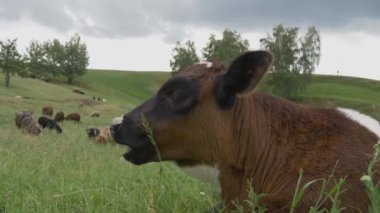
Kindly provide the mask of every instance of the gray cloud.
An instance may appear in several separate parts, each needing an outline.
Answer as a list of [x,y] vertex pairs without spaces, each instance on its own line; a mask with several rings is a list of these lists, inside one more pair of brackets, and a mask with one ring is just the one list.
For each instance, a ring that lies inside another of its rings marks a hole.
[[112,0],[107,1],[101,0],[52,0],[48,1],[42,0],[0,0],[0,19],[11,21],[17,21],[21,19],[29,19],[60,32],[75,31],[89,36],[113,38],[140,37],[148,36],[153,34],[162,36],[166,41],[171,42],[183,38],[187,33],[188,27],[206,27],[221,31],[226,28],[244,31],[270,30],[274,25],[281,24],[300,27],[315,26],[319,29],[325,29],[335,31],[346,29],[380,33],[380,0],[374,0],[263,0],[209,0],[205,1],[197,0],[178,0],[174,1],[168,0]]

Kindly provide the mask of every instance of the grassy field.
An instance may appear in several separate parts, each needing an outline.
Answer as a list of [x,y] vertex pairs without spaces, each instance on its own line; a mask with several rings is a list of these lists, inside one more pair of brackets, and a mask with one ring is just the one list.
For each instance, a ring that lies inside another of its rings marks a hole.
[[302,96],[302,102],[306,103],[326,106],[331,107],[337,106],[355,109],[361,112],[369,115],[380,121],[380,82],[372,80],[349,77],[337,76],[327,76],[317,75],[314,76],[311,84]]
[[[111,119],[130,110],[156,91],[165,80],[171,76],[167,73],[149,72],[115,72],[96,70],[89,73],[76,81],[74,86],[58,82],[48,83],[32,79],[12,78],[10,88],[5,88],[2,77],[0,81],[0,212],[201,212],[215,205],[220,200],[216,190],[208,184],[185,176],[171,163],[158,164],[154,163],[139,167],[133,165],[120,158],[126,147],[111,144],[99,145],[92,143],[85,134],[85,129],[89,126],[101,126],[108,125]],[[371,115],[380,121],[380,82],[361,79],[325,76],[315,76],[311,85],[304,95],[302,101],[309,104],[350,107]],[[54,131],[45,130],[37,137],[23,134],[17,129],[14,123],[15,112],[24,109],[35,111],[35,119],[41,115],[41,107],[49,104],[56,110],[67,112],[80,112],[82,123],[63,122],[63,135],[57,135]],[[93,96],[107,99],[107,102],[97,102],[91,105],[79,107],[81,100],[92,99]],[[100,118],[91,118],[86,115],[93,111],[100,111]],[[71,91],[77,87],[85,91],[86,95],[79,95]],[[29,99],[19,99],[14,96],[23,96]]]
[[[97,71],[90,72],[73,86],[60,83],[48,83],[31,79],[11,78],[11,88],[4,88],[2,78],[0,83],[0,212],[159,212],[199,212],[212,206],[217,201],[218,195],[215,190],[205,183],[199,182],[184,175],[173,165],[169,163],[161,164],[151,164],[141,167],[133,166],[120,157],[125,151],[125,147],[110,144],[104,145],[98,145],[91,142],[85,134],[85,129],[89,126],[101,126],[108,125],[111,119],[128,111],[153,93],[170,74],[164,73],[153,73],[113,72]],[[64,131],[62,135],[58,135],[53,131],[45,130],[37,137],[21,134],[14,124],[15,112],[24,109],[29,109],[35,112],[35,119],[41,115],[41,108],[46,105],[51,105],[57,110],[62,110],[66,113],[73,112],[78,112],[82,115],[81,123],[64,122],[62,127]],[[79,107],[80,101],[84,99],[92,99],[93,96],[108,99],[105,103],[100,102],[90,106]],[[92,118],[85,116],[95,110],[101,113],[100,118]],[[87,95],[81,95],[71,92],[76,86],[85,91]],[[30,99],[17,99],[17,95],[28,97]]]

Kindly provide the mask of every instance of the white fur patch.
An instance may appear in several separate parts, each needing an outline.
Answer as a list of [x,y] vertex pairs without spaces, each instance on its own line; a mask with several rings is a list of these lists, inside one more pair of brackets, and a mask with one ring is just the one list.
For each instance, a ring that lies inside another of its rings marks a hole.
[[204,61],[199,63],[200,64],[205,64],[207,68],[211,68],[213,65],[213,63],[208,61]]
[[123,117],[123,115],[121,115],[121,116],[113,118],[111,122],[112,125],[118,124],[122,123]]
[[359,123],[363,126],[368,128],[368,129],[376,134],[380,137],[380,125],[378,121],[367,115],[363,114],[351,109],[343,108],[338,108],[338,110],[342,112],[348,116],[351,119],[358,122]]
[[209,183],[220,190],[220,186],[218,177],[219,175],[219,170],[215,167],[204,165],[197,165],[195,166],[183,167],[179,167],[183,173],[184,172],[187,175],[193,177]]

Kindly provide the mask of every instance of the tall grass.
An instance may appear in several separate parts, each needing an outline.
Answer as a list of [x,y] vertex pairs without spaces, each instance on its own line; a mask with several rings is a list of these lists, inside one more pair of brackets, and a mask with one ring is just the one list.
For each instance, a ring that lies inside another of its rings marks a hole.
[[376,166],[380,163],[380,140],[374,147],[374,152],[372,160],[370,161],[366,175],[362,176],[361,181],[365,184],[369,198],[370,198],[371,204],[369,208],[369,212],[372,213],[379,213],[380,211],[380,182],[379,178],[377,184],[374,180],[376,171],[378,173],[380,172],[376,170]]
[[[152,163],[140,167],[134,166],[124,160],[121,156],[124,151],[124,147],[110,144],[104,145],[97,145],[88,140],[81,124],[65,123],[63,127],[64,131],[62,135],[58,135],[54,132],[46,131],[37,137],[21,134],[15,127],[7,131],[1,131],[0,156],[0,209],[4,209],[8,212],[145,212],[149,209],[153,209],[157,212],[199,212],[212,206],[218,198],[217,192],[209,185],[185,176],[172,163]],[[204,195],[199,194],[204,191]]]
[[[109,94],[105,95],[91,86],[85,87],[86,95],[82,96],[71,92],[73,86],[52,84],[29,79],[23,79],[14,77],[11,83],[11,88],[7,89],[0,87],[0,212],[174,212],[200,212],[213,206],[219,198],[217,191],[208,184],[183,175],[173,163],[150,163],[141,167],[134,166],[123,159],[121,154],[125,152],[125,147],[112,144],[100,145],[94,143],[86,137],[85,129],[89,126],[101,126],[108,125],[111,119],[133,108],[136,104],[123,104],[133,99],[132,103],[140,102],[148,96],[142,93],[140,98],[132,98],[128,95],[124,96],[118,93],[113,93],[113,85],[105,85]],[[34,111],[36,120],[40,114],[43,105],[52,105],[55,110],[62,110],[66,112],[78,112],[82,115],[81,123],[74,123],[66,121],[61,125],[63,132],[60,136],[53,131],[43,130],[39,136],[35,137],[22,133],[16,128],[14,120],[16,111],[23,109],[29,109]],[[94,105],[80,108],[77,100],[85,98],[92,98],[92,96],[100,96],[107,99],[107,103],[98,103]],[[98,119],[85,116],[93,111],[99,111],[101,115]],[[140,90],[129,85],[123,85],[124,90]],[[16,95],[29,97],[29,99],[16,99]],[[111,73],[108,77],[113,78]]]

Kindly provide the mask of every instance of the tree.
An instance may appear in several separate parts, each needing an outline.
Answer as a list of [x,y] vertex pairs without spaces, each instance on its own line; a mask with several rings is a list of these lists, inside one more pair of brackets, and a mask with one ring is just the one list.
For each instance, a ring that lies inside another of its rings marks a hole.
[[56,38],[52,41],[47,41],[40,43],[37,41],[31,41],[30,45],[26,50],[28,55],[27,66],[29,74],[30,75],[43,80],[49,81],[57,76],[62,73],[62,66],[65,57],[64,52],[64,48]]
[[48,55],[45,48],[44,49],[44,44],[40,44],[38,41],[32,40],[28,48],[26,48],[26,50],[28,57],[27,63],[28,71],[30,75],[31,76],[49,81],[53,76],[49,74],[49,68],[47,64],[47,60]]
[[72,84],[72,81],[77,77],[84,75],[87,71],[86,67],[88,66],[89,56],[88,56],[86,44],[81,43],[80,35],[76,34],[68,40],[70,41],[65,42],[64,47],[63,58],[59,51],[59,47],[58,43],[55,50],[57,54],[55,57],[57,61],[62,61],[58,64],[62,69],[61,74],[66,77],[69,84]]
[[315,27],[310,27],[304,37],[299,38],[298,33],[299,29],[296,27],[291,27],[287,28],[281,25],[279,25],[273,28],[272,36],[268,34],[267,38],[260,39],[261,45],[272,53],[275,59],[272,67],[271,74],[268,76],[265,87],[275,94],[286,98],[293,99],[298,98],[300,93],[305,89],[310,82],[310,77],[316,66],[319,62],[320,56],[320,49],[321,43],[319,34]]
[[45,60],[47,68],[49,69],[49,73],[54,77],[58,75],[62,75],[63,71],[63,65],[66,57],[67,57],[65,53],[65,48],[60,42],[58,39],[53,39],[53,41],[44,42],[43,47],[46,54],[46,60]]
[[195,47],[193,41],[188,40],[183,46],[178,40],[175,47],[172,52],[172,57],[173,57],[170,61],[170,66],[172,70],[173,73],[177,72],[191,65],[199,62],[199,59],[196,53]]
[[24,59],[22,55],[17,51],[17,39],[11,40],[8,39],[7,41],[0,41],[0,71],[4,73],[5,79],[5,87],[9,87],[11,75],[17,73],[22,67]]
[[213,34],[210,35],[209,41],[205,48],[203,48],[203,57],[207,59],[217,59],[221,61],[224,65],[224,66],[228,67],[233,60],[238,56],[247,51],[249,47],[249,43],[248,40],[242,38],[240,34],[236,31],[232,31],[226,28],[223,33],[222,39],[219,40],[215,38],[215,35]]

